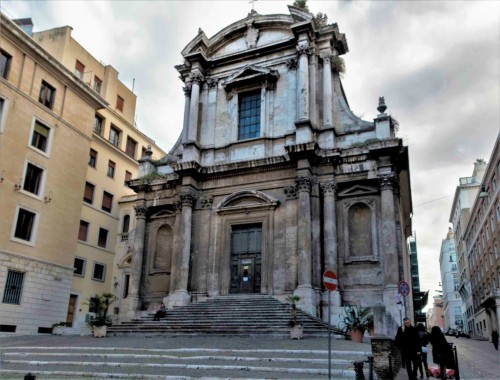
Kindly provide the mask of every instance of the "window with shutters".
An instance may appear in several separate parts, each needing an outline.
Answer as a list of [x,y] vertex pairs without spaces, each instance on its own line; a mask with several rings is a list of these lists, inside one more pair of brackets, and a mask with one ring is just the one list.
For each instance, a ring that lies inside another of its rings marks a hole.
[[135,158],[137,145],[137,142],[132,139],[129,137],[127,137],[126,150],[126,154],[132,158]]
[[107,176],[111,178],[114,178],[115,173],[115,169],[116,163],[110,160],[108,162]]
[[18,210],[17,220],[15,225],[14,238],[29,242],[32,242],[34,239],[34,233],[35,225],[37,214],[33,212],[20,207]]
[[44,171],[43,169],[33,164],[28,162],[26,168],[24,179],[23,190],[29,192],[38,196],[40,192]]
[[48,151],[48,147],[51,129],[48,127],[42,124],[38,121],[35,122],[31,139],[31,146],[45,153],[49,152]]
[[105,191],[103,192],[102,205],[102,210],[107,212],[110,213],[112,209],[113,195]]
[[19,305],[21,302],[21,298],[24,280],[25,273],[17,271],[9,270],[8,269],[3,296],[2,303],[9,304],[15,304]]
[[127,186],[127,183],[126,182],[131,180],[132,178],[132,173],[128,171],[125,171],[125,186]]
[[83,80],[84,73],[85,69],[85,65],[80,62],[81,61],[76,60],[75,66],[75,70],[74,72],[77,77],[81,80]]
[[88,237],[89,223],[85,221],[81,220],[80,221],[80,225],[79,229],[78,238],[80,241],[87,241]]
[[91,204],[93,203],[95,187],[96,186],[88,182],[86,182],[85,187],[84,195],[83,199],[85,203]]
[[73,273],[75,276],[84,277],[85,274],[86,260],[85,258],[77,257],[75,257],[74,262],[74,273]]
[[51,85],[44,81],[43,80],[40,88],[39,101],[39,102],[51,110],[53,107],[55,96],[55,92],[56,92],[55,88],[51,86]]
[[102,136],[103,128],[104,124],[104,120],[100,115],[96,114],[94,120],[93,129],[93,133],[98,134],[96,135]]
[[8,75],[10,70],[10,66],[12,58],[13,57],[4,51],[5,50],[0,49],[0,77],[2,77],[6,79],[8,79]]
[[118,96],[117,95],[116,106],[116,110],[123,112],[124,106],[124,99],[122,97]]
[[92,280],[100,281],[104,281],[105,279],[106,269],[106,265],[101,263],[95,262],[94,263],[94,264],[92,276]]
[[99,228],[98,242],[97,242],[99,247],[104,248],[106,248],[107,244],[108,232],[109,231],[105,229],[101,227],[102,228]]
[[119,147],[120,131],[121,130],[117,129],[113,124],[110,129],[109,140],[109,142],[113,145],[117,147]]
[[93,150],[95,149],[90,149],[89,154],[89,160],[88,164],[89,166],[94,168],[96,167],[97,157],[97,151]]
[[94,78],[94,91],[95,91],[99,94],[101,93],[102,85],[102,80],[96,76]]

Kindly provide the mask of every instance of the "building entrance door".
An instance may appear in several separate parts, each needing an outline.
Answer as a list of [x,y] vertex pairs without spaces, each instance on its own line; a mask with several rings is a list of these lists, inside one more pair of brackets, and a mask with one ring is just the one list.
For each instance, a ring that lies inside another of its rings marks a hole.
[[70,294],[70,298],[69,301],[67,314],[66,323],[68,327],[72,327],[74,319],[75,310],[78,297],[77,295]]
[[240,225],[232,227],[231,244],[231,280],[230,293],[260,293],[261,281],[261,265],[262,229],[261,224],[253,224],[251,225]]

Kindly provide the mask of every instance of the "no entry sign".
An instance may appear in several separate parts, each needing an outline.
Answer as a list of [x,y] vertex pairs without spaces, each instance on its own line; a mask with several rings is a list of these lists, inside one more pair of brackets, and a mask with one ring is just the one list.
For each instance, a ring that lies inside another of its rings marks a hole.
[[337,276],[332,270],[326,270],[323,275],[323,283],[326,289],[331,292],[336,290],[338,285]]

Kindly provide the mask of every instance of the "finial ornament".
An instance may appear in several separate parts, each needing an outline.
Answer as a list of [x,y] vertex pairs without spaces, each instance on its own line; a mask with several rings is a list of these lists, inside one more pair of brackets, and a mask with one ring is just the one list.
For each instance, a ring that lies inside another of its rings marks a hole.
[[384,97],[379,97],[379,104],[377,108],[377,109],[380,113],[384,113],[387,108],[386,104],[385,106],[385,101]]

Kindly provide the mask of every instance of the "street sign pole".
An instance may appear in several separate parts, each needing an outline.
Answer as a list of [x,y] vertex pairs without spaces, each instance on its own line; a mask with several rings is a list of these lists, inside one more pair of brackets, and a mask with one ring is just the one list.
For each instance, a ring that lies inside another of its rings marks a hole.
[[331,293],[329,290],[328,295],[328,354],[329,352],[328,361],[328,379],[330,380],[331,378]]
[[323,283],[327,291],[329,292],[328,297],[328,379],[331,380],[331,292],[337,290],[337,277],[335,273],[331,270],[326,270],[323,275]]

